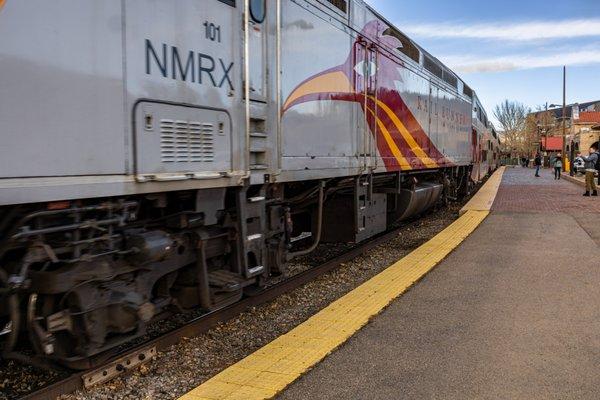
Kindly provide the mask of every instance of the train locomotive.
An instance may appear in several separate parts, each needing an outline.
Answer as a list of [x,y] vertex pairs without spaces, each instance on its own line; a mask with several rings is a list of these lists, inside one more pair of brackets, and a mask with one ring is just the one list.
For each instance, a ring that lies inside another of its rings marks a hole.
[[498,163],[498,139],[474,91],[449,69],[361,0],[54,0],[0,0],[0,272],[0,344],[5,358],[19,353],[19,343],[29,343],[35,354],[27,357],[57,362],[72,368],[89,368],[101,356],[144,334],[150,322],[174,313],[219,309],[259,290],[275,276],[287,275],[287,263],[326,242],[360,242],[382,232],[396,222],[422,213],[437,203],[464,197]]

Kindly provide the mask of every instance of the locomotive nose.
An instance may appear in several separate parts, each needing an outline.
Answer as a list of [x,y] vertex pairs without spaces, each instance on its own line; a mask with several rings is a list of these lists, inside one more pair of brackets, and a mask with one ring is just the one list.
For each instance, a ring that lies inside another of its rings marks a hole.
[[334,97],[346,95],[354,93],[353,86],[345,73],[339,69],[332,71],[321,73],[309,78],[297,86],[290,94],[284,103],[282,113],[286,111],[294,105],[309,101],[322,100],[328,100]]

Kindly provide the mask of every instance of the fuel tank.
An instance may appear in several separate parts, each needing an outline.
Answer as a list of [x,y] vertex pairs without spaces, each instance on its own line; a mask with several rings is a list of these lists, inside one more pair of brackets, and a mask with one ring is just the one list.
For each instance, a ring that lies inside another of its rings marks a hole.
[[388,221],[401,221],[420,214],[432,207],[437,202],[441,195],[443,190],[443,184],[432,182],[420,182],[411,189],[402,189],[398,195],[395,208],[390,214]]

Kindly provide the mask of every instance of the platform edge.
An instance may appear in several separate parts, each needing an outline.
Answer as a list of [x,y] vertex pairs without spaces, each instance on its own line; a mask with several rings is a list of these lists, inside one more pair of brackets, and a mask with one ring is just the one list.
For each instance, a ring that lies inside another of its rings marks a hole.
[[490,176],[484,185],[479,190],[459,212],[460,217],[461,216],[468,211],[490,211],[501,183],[506,166],[501,166]]
[[309,370],[351,337],[392,302],[422,278],[445,258],[472,233],[489,214],[488,210],[468,210],[454,222],[427,242],[383,271],[323,309],[293,329],[210,379],[181,397],[182,400],[198,400],[269,399],[275,396]]

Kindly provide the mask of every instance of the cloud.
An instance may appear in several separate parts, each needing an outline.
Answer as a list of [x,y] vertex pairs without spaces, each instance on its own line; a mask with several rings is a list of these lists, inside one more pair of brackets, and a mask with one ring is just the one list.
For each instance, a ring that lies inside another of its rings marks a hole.
[[548,39],[557,39],[600,36],[600,19],[595,17],[590,19],[576,19],[557,21],[533,21],[517,23],[509,23],[463,24],[459,23],[453,24],[449,23],[435,24],[403,25],[401,30],[410,35],[433,38],[465,38],[514,41],[528,41]]
[[463,73],[488,72],[497,72],[560,66],[565,65],[569,66],[582,65],[600,64],[600,47],[594,47],[577,51],[540,55],[534,53],[493,57],[494,58],[471,55],[467,55],[439,57],[442,61],[455,71]]

